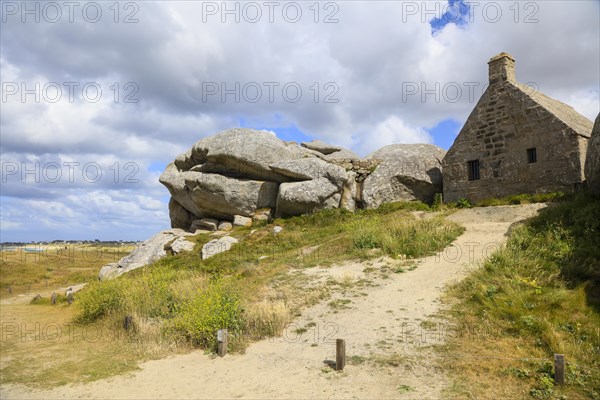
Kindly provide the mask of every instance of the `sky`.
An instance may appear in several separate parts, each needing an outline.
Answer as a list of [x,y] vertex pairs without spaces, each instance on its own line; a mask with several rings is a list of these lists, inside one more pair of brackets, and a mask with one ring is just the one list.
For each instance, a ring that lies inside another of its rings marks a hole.
[[200,139],[236,126],[273,131],[282,140],[307,141],[317,139],[349,148],[362,156],[393,143],[431,143],[448,150],[487,85],[487,60],[503,51],[515,56],[517,80],[570,105],[592,121],[600,109],[600,1],[344,1],[202,2],[198,1],[48,2],[0,1],[0,76],[1,86],[0,118],[1,185],[0,241],[35,241],[61,239],[142,240],[169,226],[168,192],[157,180],[166,165]]

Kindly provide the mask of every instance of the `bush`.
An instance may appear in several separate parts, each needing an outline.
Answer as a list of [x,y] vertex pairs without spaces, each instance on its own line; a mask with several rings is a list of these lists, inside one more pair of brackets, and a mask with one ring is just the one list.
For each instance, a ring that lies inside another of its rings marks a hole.
[[81,322],[88,323],[96,320],[122,308],[123,304],[125,287],[124,286],[124,280],[112,280],[108,281],[91,283],[82,291],[78,295],[78,300],[76,303],[79,308],[79,311],[77,319]]
[[216,332],[220,329],[227,329],[233,332],[240,331],[242,310],[240,306],[240,300],[233,290],[222,281],[218,280],[210,283],[204,288],[199,289],[193,298],[176,307],[175,316],[170,322],[168,330],[176,335],[182,336],[193,343],[207,349],[214,345]]
[[459,208],[472,208],[472,204],[471,203],[468,199],[464,198],[460,198],[456,203],[456,207]]

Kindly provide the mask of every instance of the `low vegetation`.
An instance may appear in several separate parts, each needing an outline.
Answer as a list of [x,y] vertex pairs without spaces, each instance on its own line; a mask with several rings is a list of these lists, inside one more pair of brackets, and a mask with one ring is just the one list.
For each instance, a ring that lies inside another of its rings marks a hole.
[[[450,209],[457,208],[486,207],[492,206],[513,205],[539,203],[546,203],[557,202],[563,200],[568,200],[573,197],[562,192],[552,192],[550,193],[526,194],[513,195],[500,198],[490,198],[473,203],[468,199],[462,198],[455,202],[446,203],[445,207]],[[437,202],[435,200],[432,207],[442,208],[441,203],[438,199]]]
[[18,247],[2,250],[0,261],[0,296],[4,297],[9,294],[23,293],[32,290],[50,290],[62,286],[82,283],[96,280],[99,268],[108,263],[117,261],[134,249],[133,244],[123,244],[111,246],[99,244],[76,244],[58,245],[53,244]]
[[[451,302],[450,317],[456,326],[446,345],[440,352],[456,381],[448,395],[458,398],[521,398],[600,399],[600,200],[580,195],[573,199],[555,204],[527,223],[515,228],[506,247],[495,254],[478,270],[450,289],[447,301]],[[553,353],[564,354],[567,362],[566,387],[556,386],[553,377]]]
[[[386,205],[376,210],[363,210],[353,213],[343,210],[326,210],[305,216],[276,220],[270,224],[253,229],[236,227],[234,234],[243,240],[228,251],[202,261],[197,255],[201,245],[213,238],[208,235],[198,235],[189,239],[197,242],[195,251],[165,258],[147,267],[133,271],[114,280],[90,283],[85,290],[77,294],[75,304],[70,307],[62,303],[53,310],[68,309],[74,326],[87,330],[101,328],[107,332],[121,332],[105,344],[106,354],[122,353],[122,369],[135,368],[134,360],[148,359],[192,348],[203,348],[210,352],[216,349],[216,329],[225,328],[229,329],[229,351],[243,352],[249,342],[280,334],[288,322],[305,307],[330,298],[333,290],[342,289],[350,283],[343,281],[338,286],[311,282],[309,275],[301,273],[303,269],[318,266],[327,266],[350,259],[365,259],[384,256],[404,260],[432,254],[448,246],[464,230],[460,226],[445,220],[441,214],[425,218],[417,218],[411,211],[428,211],[430,207],[421,203],[399,203]],[[56,369],[36,378],[37,385],[53,385],[71,381],[98,379],[115,373],[116,369],[99,370],[92,366],[103,363],[85,359],[77,363],[86,374],[75,378]],[[3,382],[30,382],[27,369],[19,369],[17,361],[8,361],[3,370]],[[51,344],[38,343],[46,352],[57,355],[70,350],[59,342]],[[3,342],[2,352],[8,356],[21,351],[19,343]],[[42,301],[39,305],[28,305],[33,315],[53,307]],[[122,329],[125,315],[133,316],[133,328],[126,332]],[[85,341],[75,337],[75,348],[85,347]],[[272,228],[276,225],[283,226],[283,232],[275,235]],[[33,356],[25,356],[31,362]]]

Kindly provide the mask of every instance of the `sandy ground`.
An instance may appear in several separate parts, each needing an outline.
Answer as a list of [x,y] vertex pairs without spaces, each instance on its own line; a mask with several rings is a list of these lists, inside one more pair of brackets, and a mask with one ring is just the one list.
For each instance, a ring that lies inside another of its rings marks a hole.
[[[448,383],[430,346],[442,343],[450,327],[444,322],[432,317],[441,309],[440,294],[445,285],[460,279],[506,241],[506,232],[512,224],[535,215],[544,205],[520,205],[462,210],[448,217],[466,227],[466,232],[456,240],[452,246],[440,253],[417,261],[417,268],[403,273],[390,273],[387,278],[378,273],[378,268],[389,263],[387,259],[307,270],[308,274],[345,281],[349,288],[345,294],[339,293],[333,298],[342,300],[342,307],[334,308],[329,305],[330,299],[308,309],[289,326],[281,337],[252,344],[245,354],[216,358],[197,352],[144,363],[139,372],[86,384],[64,386],[45,391],[36,391],[20,385],[6,385],[0,388],[0,398],[5,399],[219,399],[223,398],[272,399],[373,398],[432,399],[441,398],[443,389]],[[400,362],[393,366],[384,363],[370,361],[357,365],[347,365],[343,372],[336,372],[328,365],[335,362],[335,338],[346,339],[346,356],[364,356],[372,360],[398,353]],[[356,289],[352,283],[364,279],[373,283]],[[295,332],[302,326],[307,332]]]

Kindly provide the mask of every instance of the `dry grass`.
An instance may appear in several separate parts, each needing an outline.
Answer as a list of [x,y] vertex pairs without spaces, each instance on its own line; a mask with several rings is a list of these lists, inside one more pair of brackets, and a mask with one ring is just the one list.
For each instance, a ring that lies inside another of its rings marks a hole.
[[15,305],[2,306],[0,313],[2,324],[2,338],[0,342],[2,383],[23,383],[35,387],[44,387],[91,381],[135,370],[140,360],[159,358],[183,349],[165,348],[158,348],[156,338],[145,338],[126,334],[122,327],[122,320],[119,325],[112,321],[105,321],[101,324],[91,325],[79,325],[72,322],[75,308],[67,306],[31,305],[19,304]]
[[[442,249],[463,231],[459,226],[436,218],[418,221],[407,210],[414,209],[415,204],[401,204],[353,214],[340,210],[328,210],[312,215],[281,220],[260,228],[251,234],[249,229],[235,229],[234,234],[243,240],[231,250],[203,261],[194,253],[168,257],[150,266],[137,270],[111,281],[90,283],[76,298],[75,306],[26,305],[3,307],[2,319],[31,323],[48,311],[47,316],[75,326],[82,330],[98,330],[111,333],[109,341],[102,340],[91,344],[78,335],[71,342],[59,340],[55,343],[22,343],[18,339],[2,343],[2,373],[4,382],[17,382],[47,386],[98,379],[134,369],[139,361],[188,350],[196,343],[204,343],[211,350],[213,322],[218,319],[219,326],[230,329],[230,351],[243,351],[250,341],[279,334],[288,322],[304,308],[329,298],[333,290],[346,290],[358,284],[352,276],[344,275],[336,286],[317,281],[300,270],[318,266],[325,266],[351,259],[370,258],[380,255],[419,257]],[[214,286],[214,282],[223,282],[223,290],[205,300],[225,301],[226,309],[213,308],[204,302],[203,292]],[[86,264],[94,281],[98,268],[111,260],[97,259],[95,264]],[[126,335],[123,329],[124,315],[133,315],[134,327]],[[226,311],[226,315],[211,315],[209,322],[199,309]],[[272,232],[274,224],[284,226],[284,231],[276,236]],[[194,238],[199,245],[211,238],[204,234]],[[40,355],[54,359],[53,363],[40,362]],[[29,370],[30,365],[40,365],[33,376]],[[28,279],[37,275],[38,271],[23,275]],[[172,332],[178,327],[185,327],[186,332]],[[359,235],[359,229],[368,230],[368,235]],[[195,337],[196,332],[202,332],[203,337]],[[69,355],[62,361],[62,354]]]
[[0,254],[0,297],[6,297],[10,286],[12,294],[25,293],[30,291],[51,290],[55,288],[96,280],[99,269],[105,264],[117,261],[135,248],[131,245],[106,246],[86,245],[67,245],[65,250],[65,246],[38,246],[33,249],[42,251],[36,252],[27,252],[22,249],[10,250],[3,250]]
[[267,300],[251,304],[246,309],[245,316],[244,331],[255,340],[261,339],[267,337],[273,337],[281,335],[286,325],[291,319],[291,314],[285,303],[280,300],[270,301]]

